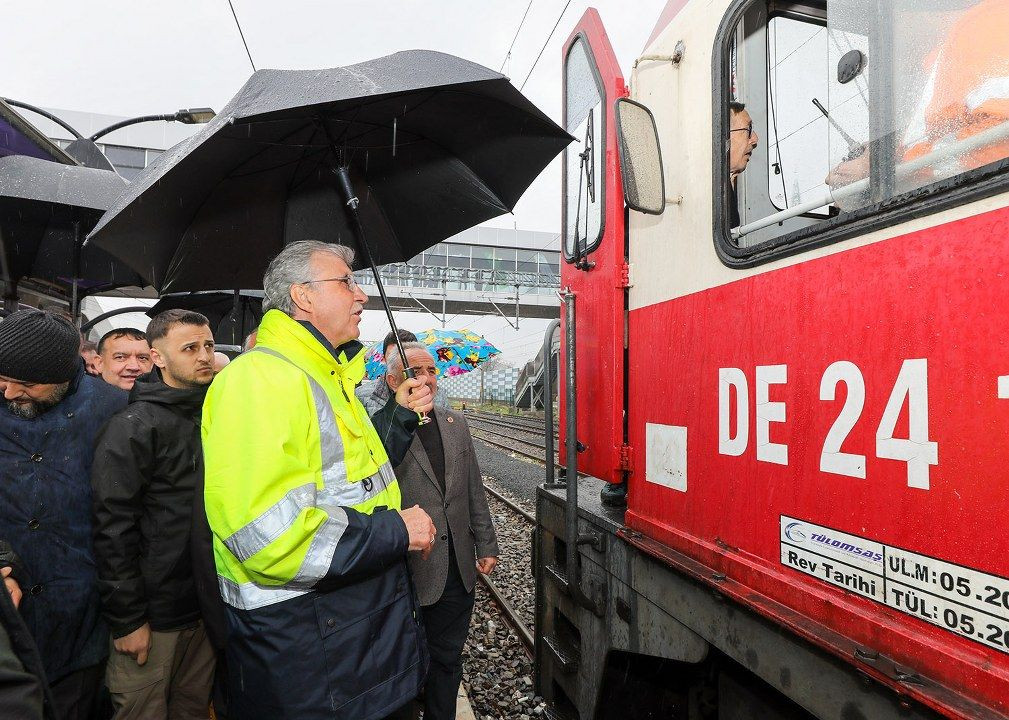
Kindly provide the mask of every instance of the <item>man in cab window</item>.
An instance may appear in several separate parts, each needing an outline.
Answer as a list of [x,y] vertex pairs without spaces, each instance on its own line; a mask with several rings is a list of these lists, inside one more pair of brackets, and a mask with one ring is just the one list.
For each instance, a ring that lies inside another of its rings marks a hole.
[[736,186],[738,176],[744,172],[749,162],[752,153],[758,142],[758,135],[753,129],[753,121],[744,104],[736,101],[730,101],[729,106],[729,125],[728,136],[729,173],[727,194],[729,203],[729,219],[730,227],[734,228],[740,226],[740,218]]

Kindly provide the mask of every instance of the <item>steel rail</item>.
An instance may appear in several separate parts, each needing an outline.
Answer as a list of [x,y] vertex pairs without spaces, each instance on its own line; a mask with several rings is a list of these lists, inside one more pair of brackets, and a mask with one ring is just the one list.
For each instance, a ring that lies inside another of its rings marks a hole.
[[[473,437],[480,440],[485,443],[535,461],[541,464],[545,464],[541,453],[535,454],[518,449],[513,445],[506,444],[481,435],[474,434]],[[512,438],[506,438],[513,441],[521,443],[522,441]],[[536,449],[542,450],[542,445]],[[531,444],[530,447],[536,447]],[[555,465],[558,465],[555,460]]]
[[532,431],[520,430],[512,427],[513,432],[528,435],[533,435],[534,439],[527,439],[519,435],[510,434],[492,428],[474,426],[470,429],[480,432],[486,433],[492,436],[515,441],[541,450],[545,450],[545,442],[541,436]]
[[[466,410],[465,414],[467,418],[471,418],[478,421],[497,423],[503,423],[513,427],[529,428],[541,433],[543,430],[543,421],[537,418],[472,410]],[[557,429],[555,424],[554,431],[556,435]]]
[[478,573],[478,577],[483,583],[489,592],[494,602],[498,605],[502,615],[515,632],[522,644],[525,651],[530,658],[533,656],[534,641],[532,633],[518,615],[515,610],[488,576]]
[[[502,421],[480,417],[471,417],[468,421],[472,424],[482,424],[497,427],[502,427],[521,432],[533,434],[542,437],[544,433],[543,427]],[[554,429],[553,436],[558,438],[558,431]]]
[[485,484],[484,485],[485,490],[511,509],[523,517],[527,521],[532,524],[536,525],[536,520],[535,516],[522,508],[498,491]]

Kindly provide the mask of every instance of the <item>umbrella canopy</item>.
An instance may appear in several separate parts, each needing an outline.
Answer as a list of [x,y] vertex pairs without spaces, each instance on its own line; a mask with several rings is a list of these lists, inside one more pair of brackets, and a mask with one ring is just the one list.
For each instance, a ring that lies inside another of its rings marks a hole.
[[196,311],[208,317],[217,344],[236,345],[241,346],[246,336],[258,326],[263,314],[262,308],[263,292],[243,290],[237,293],[233,291],[219,291],[184,293],[163,296],[158,302],[147,311],[147,316],[152,317],[168,309],[178,308]]
[[5,280],[12,282],[28,277],[70,285],[76,276],[81,287],[113,287],[146,284],[139,274],[100,248],[94,247],[80,248],[87,233],[128,186],[117,173],[49,161],[27,156],[7,156],[0,158],[0,267]]
[[[431,353],[435,361],[437,373],[440,378],[457,376],[469,372],[501,352],[482,336],[467,329],[455,330],[429,329],[417,334],[417,341],[425,345]],[[366,356],[366,372],[371,379],[386,375],[386,365],[380,342],[368,349]]]
[[534,178],[572,139],[518,92],[503,75],[453,56],[427,51],[409,51],[343,68],[311,71],[267,70],[257,71],[221,112],[195,135],[159,156],[104,216],[88,239],[125,261],[163,293],[229,287],[260,288],[267,261],[293,240],[312,239],[353,245],[357,237],[334,179],[334,168],[347,167],[359,203],[359,216],[376,264],[404,261],[443,239],[511,209]]

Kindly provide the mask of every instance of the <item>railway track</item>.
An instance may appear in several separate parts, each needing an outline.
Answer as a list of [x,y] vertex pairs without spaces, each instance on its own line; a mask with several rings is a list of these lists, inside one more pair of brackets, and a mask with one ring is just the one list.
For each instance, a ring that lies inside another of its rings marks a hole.
[[515,632],[528,656],[532,659],[534,651],[534,640],[532,632],[526,625],[498,587],[488,576],[478,573],[478,578],[486,588],[494,602],[498,607],[502,616]]
[[[490,413],[480,411],[466,410],[465,414],[468,420],[497,426],[530,431],[542,436],[544,431],[544,421],[520,416]],[[554,437],[559,433],[556,424],[554,430]]]
[[[477,716],[481,718],[545,717],[546,704],[534,689],[534,634],[535,618],[531,550],[531,537],[535,524],[532,501],[526,497],[524,484],[514,486],[502,485],[496,475],[503,474],[511,478],[523,477],[533,487],[544,470],[517,457],[501,453],[488,453],[491,473],[483,475],[487,501],[497,533],[499,561],[495,572],[489,577],[478,575],[477,599],[469,635],[463,652],[465,684]],[[497,436],[498,445],[513,453],[519,442]],[[487,426],[487,436],[496,430],[508,430],[497,426]],[[536,458],[542,464],[542,448],[535,448]],[[478,424],[468,417],[472,428]],[[474,432],[474,438],[486,433]],[[480,438],[481,443],[490,444],[487,440]]]
[[534,460],[544,465],[545,444],[527,441],[510,435],[506,435],[478,428],[471,427],[471,432],[474,438],[477,438],[486,443],[514,454]]
[[[477,411],[467,411],[466,415],[472,435],[483,442],[516,455],[534,460],[540,463],[544,463],[545,443],[542,439],[544,430],[543,425],[520,417],[496,415]],[[478,573],[478,578],[487,590],[489,597],[497,607],[503,620],[511,627],[528,657],[533,655],[534,640],[532,631],[515,608],[502,584],[510,584],[513,593],[527,586],[522,578],[510,580],[501,576],[497,581]],[[524,526],[535,525],[535,516],[520,506],[510,498],[485,483],[487,493],[502,504],[516,520]]]
[[528,523],[535,525],[536,521],[535,516],[521,507],[501,493],[484,483],[485,490],[495,497],[517,514],[524,518]]
[[[477,574],[480,580],[487,589],[492,601],[497,605],[502,616],[515,632],[527,654],[532,657],[534,644],[533,633],[509,601],[506,595],[498,585],[488,576]],[[486,491],[505,506],[516,517],[525,525],[535,525],[535,517],[512,500],[500,492],[484,483],[484,487]]]

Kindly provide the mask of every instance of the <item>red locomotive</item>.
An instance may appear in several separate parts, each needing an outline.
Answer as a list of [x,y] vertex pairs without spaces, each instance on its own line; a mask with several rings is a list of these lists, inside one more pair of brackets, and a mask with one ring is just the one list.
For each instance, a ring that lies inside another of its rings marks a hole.
[[670,0],[626,85],[597,12],[588,10],[564,45],[564,126],[576,139],[564,159],[560,458],[579,483],[539,490],[537,536],[537,680],[555,715],[582,718],[1009,718],[1009,364],[1009,302],[1009,4],[999,0]]

